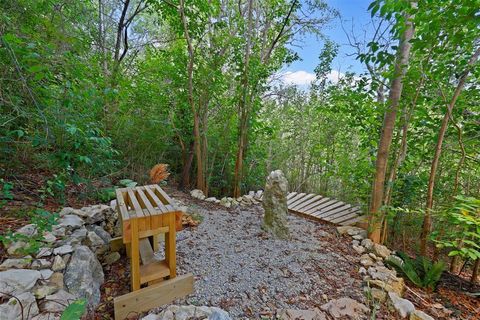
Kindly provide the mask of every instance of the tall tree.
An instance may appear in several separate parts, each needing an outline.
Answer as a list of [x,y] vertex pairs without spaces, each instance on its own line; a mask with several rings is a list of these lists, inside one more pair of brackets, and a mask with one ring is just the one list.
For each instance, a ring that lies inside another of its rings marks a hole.
[[478,47],[469,60],[467,64],[466,68],[460,77],[451,99],[446,108],[447,109],[442,121],[438,134],[434,155],[432,160],[429,179],[427,191],[427,197],[425,213],[422,227],[422,231],[420,241],[420,251],[422,255],[426,255],[427,243],[427,237],[431,231],[432,225],[433,191],[434,193],[435,180],[438,166],[442,150],[443,143],[446,131],[447,131],[449,120],[452,116],[452,112],[457,100],[461,93],[464,87],[471,70],[475,65],[480,55],[480,47]]
[[[410,54],[411,44],[410,42],[413,37],[414,31],[414,27],[410,10],[404,13],[404,27],[399,42],[396,60],[393,73],[387,105],[387,109],[385,113],[382,130],[376,157],[375,174],[372,191],[369,218],[369,238],[375,242],[380,242],[381,238],[381,232],[384,216],[381,211],[382,204],[384,196],[385,179],[390,148],[394,131],[397,111],[403,88],[403,81],[408,65]],[[412,7],[417,6],[413,2]]]

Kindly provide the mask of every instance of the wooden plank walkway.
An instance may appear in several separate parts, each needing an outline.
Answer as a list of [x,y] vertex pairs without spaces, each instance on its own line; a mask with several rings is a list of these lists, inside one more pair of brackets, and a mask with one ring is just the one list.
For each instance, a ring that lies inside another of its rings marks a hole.
[[351,205],[338,200],[325,197],[320,195],[292,192],[287,195],[287,205],[289,210],[294,213],[316,220],[324,221],[343,226],[353,225],[361,219],[361,211],[360,207]]

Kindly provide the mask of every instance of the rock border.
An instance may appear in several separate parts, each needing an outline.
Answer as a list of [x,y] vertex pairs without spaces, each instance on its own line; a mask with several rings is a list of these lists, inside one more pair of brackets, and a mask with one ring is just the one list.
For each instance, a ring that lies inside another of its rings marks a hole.
[[[7,249],[8,255],[0,266],[0,295],[10,299],[6,302],[0,305],[1,318],[6,320],[21,319],[31,319],[35,320],[48,319],[59,319],[62,312],[69,304],[81,298],[86,299],[89,309],[93,309],[99,304],[101,296],[100,286],[104,283],[103,265],[115,263],[120,257],[119,252],[110,252],[110,242],[111,238],[119,235],[120,231],[117,214],[114,206],[100,204],[76,209],[69,207],[65,207],[58,213],[59,218],[51,231],[44,231],[39,238],[38,243],[41,247],[33,256],[21,254],[31,245],[21,240],[8,244]],[[37,236],[40,231],[36,224],[29,224],[18,229],[15,233],[30,237]]]
[[402,319],[407,317],[411,320],[433,320],[435,319],[422,311],[416,309],[412,302],[402,297],[405,289],[405,281],[402,277],[398,276],[396,270],[384,265],[385,259],[397,259],[403,262],[398,256],[384,245],[373,243],[367,236],[367,231],[361,228],[353,226],[340,226],[336,228],[339,235],[346,235],[352,237],[352,247],[357,253],[361,255],[359,262],[361,266],[358,271],[363,276],[364,286],[364,291],[367,299],[372,299],[382,303],[390,302]]
[[207,202],[218,204],[226,208],[233,208],[239,206],[248,206],[258,204],[260,203],[260,200],[263,194],[263,190],[253,191],[249,191],[249,193],[243,196],[236,198],[228,197],[224,197],[220,199],[213,197],[206,197],[202,191],[198,189],[195,189],[191,191],[190,190],[190,194],[193,198]]

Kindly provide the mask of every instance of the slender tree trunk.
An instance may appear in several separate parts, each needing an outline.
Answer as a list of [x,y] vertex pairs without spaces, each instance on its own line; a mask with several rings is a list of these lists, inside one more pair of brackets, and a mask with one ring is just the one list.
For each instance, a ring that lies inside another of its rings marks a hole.
[[196,187],[204,192],[206,191],[204,172],[204,168],[202,152],[200,126],[200,115],[194,101],[193,84],[194,53],[184,10],[185,5],[184,0],[179,0],[179,8],[178,8],[184,31],[184,35],[187,43],[188,55],[188,64],[187,68],[188,80],[188,99],[192,112],[194,120],[194,147],[196,159],[196,168],[197,172],[196,183]]
[[181,189],[186,189],[190,188],[190,173],[193,161],[194,155],[194,144],[193,142],[189,144],[188,152],[185,153],[184,157],[180,186]]
[[246,36],[246,43],[244,61],[244,67],[242,81],[242,96],[239,102],[239,111],[240,115],[239,124],[239,129],[238,146],[235,165],[234,178],[233,197],[239,197],[241,194],[241,184],[243,173],[243,163],[244,153],[246,146],[246,139],[248,124],[248,117],[249,101],[250,101],[248,92],[249,84],[249,69],[250,57],[251,35],[253,24],[253,0],[249,0],[248,5],[248,12]]
[[451,100],[447,107],[447,111],[443,118],[439,132],[434,155],[432,161],[428,185],[426,207],[420,240],[420,250],[422,255],[426,255],[427,238],[431,231],[432,225],[433,192],[435,184],[436,174],[442,150],[443,141],[448,125],[449,118],[451,117],[452,111],[460,94],[464,87],[467,78],[473,65],[476,63],[480,55],[480,46],[472,56],[469,61],[466,69],[460,78]]
[[474,265],[470,282],[471,282],[472,285],[475,284],[476,280],[477,280],[480,267],[480,258],[477,258],[474,263]]
[[393,190],[393,185],[396,179],[398,169],[400,168],[402,164],[406,157],[407,151],[407,144],[408,130],[411,119],[412,114],[417,102],[420,92],[423,87],[424,82],[425,78],[422,76],[411,105],[411,111],[405,108],[404,112],[404,116],[402,130],[401,144],[392,167],[386,187],[384,203],[388,206],[390,204]]
[[458,141],[461,151],[461,157],[458,163],[458,164],[455,175],[454,186],[452,194],[452,197],[456,196],[457,194],[459,183],[460,176],[466,157],[466,151],[465,146],[463,140],[463,134],[462,129],[459,124],[454,121],[453,117],[449,118],[457,129],[458,137]]
[[105,38],[104,14],[104,9],[103,0],[98,0],[98,13],[99,17],[98,28],[98,40],[101,57],[102,63],[102,68],[104,77],[107,78],[108,74],[108,66],[106,49]]
[[111,76],[111,85],[114,89],[117,85],[119,68],[120,68],[121,58],[120,49],[121,51],[122,36],[124,32],[125,26],[125,22],[128,9],[130,4],[130,0],[126,0],[123,2],[123,6],[122,10],[117,27],[117,31],[114,51],[113,68]]
[[389,94],[389,105],[385,114],[383,126],[377,154],[375,175],[372,192],[369,221],[369,238],[375,242],[380,242],[381,238],[381,232],[383,219],[383,215],[380,211],[382,204],[384,193],[384,188],[387,162],[394,129],[395,125],[396,115],[403,87],[403,79],[408,65],[411,46],[410,42],[414,33],[414,27],[410,16],[407,14],[405,30],[400,40],[397,55],[395,66],[395,71]]

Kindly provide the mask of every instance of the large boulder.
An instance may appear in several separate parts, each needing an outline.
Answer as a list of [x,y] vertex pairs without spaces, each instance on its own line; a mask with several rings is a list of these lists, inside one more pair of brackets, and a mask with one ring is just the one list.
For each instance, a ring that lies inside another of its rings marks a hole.
[[64,275],[64,282],[69,292],[79,297],[85,298],[88,302],[89,306],[95,307],[100,302],[100,287],[104,281],[104,274],[100,263],[93,252],[87,246],[78,246],[74,252],[66,269]]
[[266,181],[265,190],[263,196],[263,200],[262,204],[265,211],[263,226],[263,229],[271,233],[275,236],[283,239],[288,238],[289,234],[287,219],[288,210],[287,203],[288,182],[280,169],[275,171],[271,172]]

